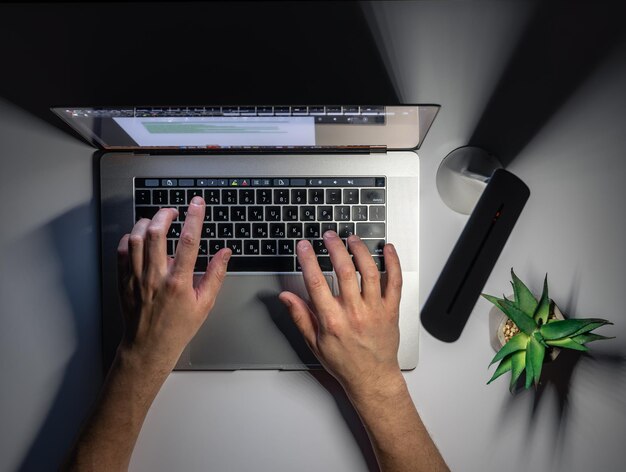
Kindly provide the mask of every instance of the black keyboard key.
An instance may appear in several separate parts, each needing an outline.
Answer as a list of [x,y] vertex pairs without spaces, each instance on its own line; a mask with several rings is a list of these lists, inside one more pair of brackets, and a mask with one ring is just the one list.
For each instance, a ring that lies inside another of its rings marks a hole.
[[349,237],[350,235],[355,234],[355,228],[354,223],[339,223],[338,226],[338,234],[340,238],[344,238],[345,239]]
[[246,221],[246,207],[240,206],[234,206],[230,208],[230,220],[233,221]]
[[225,242],[222,240],[210,240],[208,244],[209,250],[210,255],[215,255],[221,249],[225,247]]
[[269,206],[265,208],[265,220],[268,221],[280,221],[281,217],[281,207],[277,206]]
[[202,233],[202,237],[208,239],[212,238],[216,238],[217,233],[216,232],[216,224],[214,223],[205,223],[203,224]]
[[385,207],[383,206],[370,206],[369,209],[369,220],[372,221],[384,221],[385,219]]
[[167,205],[168,203],[168,190],[154,190],[153,193],[153,204],[163,205]]
[[356,233],[359,237],[364,238],[385,238],[385,223],[356,223]]
[[208,264],[208,257],[204,256],[202,256],[197,258],[194,269],[194,272],[205,272],[207,268]]
[[294,241],[292,240],[279,240],[278,242],[277,240],[278,246],[278,251],[279,255],[293,255],[295,254],[294,249]]
[[329,256],[318,256],[318,263],[320,267],[320,269],[324,272],[328,272],[333,271],[333,267]]
[[169,199],[169,203],[175,205],[182,205],[186,204],[185,190],[183,189],[171,189],[170,192]]
[[234,256],[243,255],[243,241],[239,240],[228,240],[226,243],[226,247],[230,249],[231,249],[233,257]]
[[167,241],[167,255],[170,256],[174,256],[175,252],[174,251],[174,240],[170,240],[172,239],[168,240]]
[[[179,207],[178,210],[178,221],[184,222],[186,218],[188,211],[188,206],[183,206],[185,207]],[[205,214],[205,219],[206,217],[206,212]]]
[[294,272],[294,257],[278,256],[265,256],[251,257],[241,256],[239,257],[233,257],[229,260],[228,269],[229,272]]
[[322,239],[318,239],[310,241],[315,252],[315,254],[320,255],[327,255],[328,251]]
[[159,207],[136,207],[135,210],[135,217],[136,221],[138,221],[143,218],[152,219],[157,212],[159,211]]
[[384,272],[385,270],[384,257],[373,256],[372,258],[374,261],[377,267],[380,272]]
[[250,223],[238,223],[236,224],[235,225],[235,237],[244,239],[251,238],[251,227]]
[[269,228],[270,238],[274,238],[279,239],[285,238],[285,223],[270,223]]
[[335,232],[337,232],[337,223],[333,223],[335,222],[331,223],[321,223],[321,232],[322,236],[323,236],[325,232],[331,230]]
[[259,248],[259,240],[245,240],[244,243],[244,254],[247,255],[258,255],[260,251]]
[[261,243],[261,254],[264,255],[277,255],[277,241],[275,240],[262,240]]
[[234,237],[233,228],[233,224],[231,223],[219,223],[218,226],[218,237],[221,238],[232,238]]
[[254,238],[267,238],[269,233],[268,230],[268,224],[266,223],[253,223],[252,226],[252,234]]
[[291,190],[291,203],[294,204],[303,205],[307,203],[307,193],[305,189],[295,189]]
[[150,190],[136,190],[135,193],[135,204],[151,204],[151,194]]
[[385,189],[375,188],[377,189],[361,189],[361,204],[385,204]]
[[305,223],[304,226],[304,237],[308,239],[314,239],[319,238],[321,237],[320,230],[320,224],[318,223]]
[[168,231],[167,236],[169,238],[179,238],[181,233],[182,225],[179,223],[172,223]]
[[368,207],[366,206],[353,206],[352,209],[352,220],[355,221],[367,221],[368,219]]
[[340,204],[341,202],[341,190],[339,189],[327,189],[326,192],[326,204]]
[[255,202],[255,197],[254,190],[252,189],[240,189],[239,192],[239,203],[242,204],[247,204],[245,205],[254,204]]
[[263,221],[263,207],[259,206],[252,206],[248,207],[248,221]]
[[199,244],[199,253],[198,251],[199,256],[204,256],[208,255],[208,245],[207,240],[201,240]]
[[289,204],[289,190],[285,189],[275,189],[274,192],[274,203],[277,204]]
[[303,227],[302,223],[288,223],[287,226],[287,237],[297,239],[302,239],[303,235]]
[[256,198],[257,204],[266,205],[271,205],[272,203],[272,195],[271,190],[267,189],[257,189],[256,192]]
[[359,193],[358,189],[344,189],[343,192],[343,203],[346,204],[358,204],[359,202]]
[[229,208],[224,206],[217,206],[213,207],[213,221],[229,221]]
[[369,250],[370,254],[382,256],[383,252],[383,248],[385,244],[385,240],[381,239],[363,239],[362,241],[365,243]]
[[298,219],[298,207],[294,206],[286,206],[284,207],[283,208],[283,221],[297,221]]
[[237,190],[235,189],[223,189],[222,192],[222,203],[225,204],[237,204]]
[[320,221],[332,221],[333,219],[333,207],[331,206],[318,206],[317,209],[317,220]]
[[204,192],[204,198],[207,205],[219,205],[221,201],[220,197],[220,193],[219,190],[215,189],[206,189]]
[[313,204],[324,204],[324,189],[309,189],[308,196],[308,203]]
[[315,221],[315,207],[313,206],[303,206],[301,207],[300,208],[300,220],[303,221]]
[[191,203],[191,200],[196,196],[201,196],[202,198],[202,190],[200,189],[191,189],[187,190],[187,203]]
[[336,206],[335,209],[335,221],[349,221],[350,219],[350,207],[348,206]]

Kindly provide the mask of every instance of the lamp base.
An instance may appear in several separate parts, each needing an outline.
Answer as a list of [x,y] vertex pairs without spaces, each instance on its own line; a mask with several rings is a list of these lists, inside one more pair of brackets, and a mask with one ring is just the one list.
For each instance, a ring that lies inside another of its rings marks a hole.
[[503,167],[495,156],[478,147],[465,146],[456,149],[449,153],[442,161],[437,171],[436,184],[440,196],[447,206],[458,213],[469,215],[478,201],[492,174],[495,170]]

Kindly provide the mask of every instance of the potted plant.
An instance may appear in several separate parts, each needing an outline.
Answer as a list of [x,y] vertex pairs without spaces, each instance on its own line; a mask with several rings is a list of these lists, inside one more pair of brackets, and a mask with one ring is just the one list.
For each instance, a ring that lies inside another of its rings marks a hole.
[[499,361],[499,365],[488,384],[506,372],[511,371],[510,391],[512,391],[524,370],[526,370],[525,387],[529,388],[533,383],[538,384],[546,354],[553,354],[555,349],[572,349],[580,351],[588,351],[586,344],[593,341],[612,338],[592,333],[592,331],[607,324],[613,324],[606,320],[597,318],[583,319],[559,319],[560,312],[548,295],[547,274],[544,281],[542,294],[539,301],[511,269],[512,283],[515,299],[499,298],[485,294],[481,295],[498,308],[511,320],[505,326],[503,334],[505,343],[492,360],[490,366]]

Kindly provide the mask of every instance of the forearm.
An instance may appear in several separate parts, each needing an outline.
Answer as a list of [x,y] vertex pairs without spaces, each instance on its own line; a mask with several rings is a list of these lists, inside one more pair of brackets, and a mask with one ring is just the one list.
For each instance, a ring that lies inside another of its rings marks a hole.
[[402,374],[399,372],[387,382],[374,388],[351,390],[347,389],[348,395],[361,418],[369,436],[382,472],[414,472],[425,471],[432,472],[449,470],[446,465],[420,418],[411,398]]
[[68,458],[65,470],[76,471],[114,471],[127,470],[131,455],[143,422],[152,403],[169,372],[167,368],[148,367],[137,357],[127,352],[119,350],[93,412],[85,424]]

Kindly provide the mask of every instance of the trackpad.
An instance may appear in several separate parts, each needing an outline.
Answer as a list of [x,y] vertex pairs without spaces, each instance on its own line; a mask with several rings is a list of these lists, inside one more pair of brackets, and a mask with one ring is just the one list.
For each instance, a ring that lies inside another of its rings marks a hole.
[[[301,274],[277,275],[229,274],[226,279],[213,308],[206,321],[188,347],[188,362],[179,362],[178,368],[216,370],[247,369],[295,369],[319,366],[318,361],[309,349],[282,302],[278,299],[278,295],[285,290],[292,291],[308,302],[308,297]],[[331,291],[335,285],[333,275],[325,275]]]

